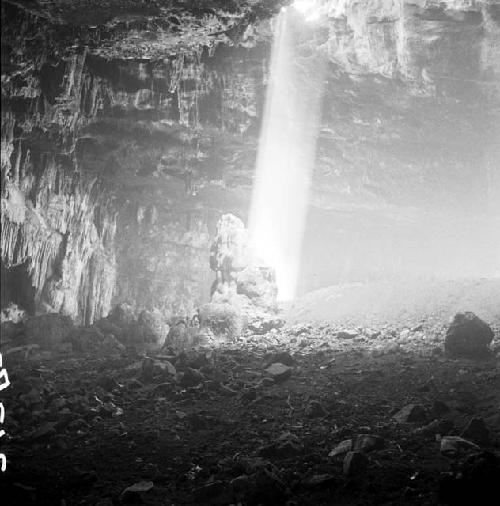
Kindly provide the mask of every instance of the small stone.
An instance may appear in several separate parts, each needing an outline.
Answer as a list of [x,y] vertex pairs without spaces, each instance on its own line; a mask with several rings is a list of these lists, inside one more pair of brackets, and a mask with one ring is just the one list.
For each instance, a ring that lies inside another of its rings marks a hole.
[[434,420],[423,427],[419,427],[412,432],[417,435],[432,436],[437,434],[441,434],[441,435],[445,434],[453,429],[454,425],[452,421],[446,420]]
[[313,401],[310,401],[306,408],[305,413],[308,418],[321,418],[327,416],[329,413],[325,409],[320,402],[316,400],[311,400]]
[[448,457],[455,457],[461,454],[469,452],[479,451],[481,449],[477,445],[461,437],[457,436],[446,436],[441,439],[440,450],[442,454]]
[[320,490],[331,486],[336,484],[336,480],[334,476],[330,474],[317,474],[303,480],[302,480],[301,484],[304,488],[314,490]]
[[460,435],[460,436],[473,442],[480,445],[488,445],[490,441],[490,432],[483,419],[477,417],[473,417],[469,422]]
[[281,363],[276,362],[271,365],[266,369],[265,368],[266,373],[270,375],[276,382],[280,382],[284,381],[290,377],[292,373],[292,368]]
[[450,407],[444,402],[440,400],[436,400],[433,404],[431,410],[432,414],[437,417],[441,416],[450,411]]
[[283,459],[295,457],[302,454],[303,449],[297,436],[288,432],[285,432],[274,442],[259,449],[259,455],[266,458],[274,458]]
[[359,434],[356,438],[353,444],[353,450],[367,453],[372,451],[384,449],[385,447],[385,441],[382,437],[374,435],[368,434]]
[[213,481],[195,489],[193,492],[193,499],[196,503],[200,503],[208,505],[213,505],[218,504],[222,505],[231,503],[231,490],[225,482],[221,481]]
[[488,352],[489,348],[494,336],[493,331],[489,325],[471,312],[465,312],[456,314],[447,330],[445,340],[445,352],[451,356],[460,357],[468,357],[473,358],[479,355],[483,355]]
[[88,423],[84,420],[80,418],[72,421],[68,424],[66,428],[71,431],[76,431],[82,429],[86,429],[89,427]]
[[355,451],[351,451],[346,454],[344,459],[343,466],[343,472],[345,476],[350,477],[356,477],[362,475],[366,470],[368,466],[368,459],[364,453]]
[[56,423],[52,422],[47,422],[42,425],[29,433],[27,436],[30,439],[40,439],[52,436],[56,433],[55,428]]
[[105,498],[98,501],[95,506],[113,506],[113,502],[111,498]]
[[403,408],[392,417],[399,423],[425,423],[427,419],[426,412],[422,405],[414,404],[409,404]]
[[104,376],[98,379],[97,385],[104,389],[106,391],[110,392],[116,388],[120,387],[115,379],[108,376]]
[[180,382],[183,387],[192,387],[196,386],[202,382],[203,382],[205,378],[203,374],[199,371],[191,368],[187,368]]
[[270,387],[274,385],[275,384],[275,380],[272,378],[268,377],[264,377],[263,379],[262,377],[261,383],[263,387]]
[[348,439],[341,442],[333,449],[332,449],[328,455],[330,457],[334,457],[338,456],[343,455],[352,450],[352,439]]
[[257,392],[255,388],[249,388],[241,391],[239,395],[240,400],[247,402],[251,402],[257,398]]
[[280,351],[282,352],[273,353],[265,357],[265,362],[269,365],[276,363],[280,363],[289,366],[293,366],[296,362],[289,352],[285,351]]
[[141,494],[147,492],[153,488],[153,482],[149,481],[140,481],[128,487],[122,492],[121,497],[122,501],[126,503],[135,502],[140,501]]
[[351,329],[347,330],[342,330],[336,333],[337,340],[338,339],[352,339],[358,336],[359,334],[360,333],[356,330]]
[[147,357],[143,359],[142,364],[142,373],[141,375],[143,379],[147,381],[151,381],[153,378],[155,370],[155,366],[154,359]]

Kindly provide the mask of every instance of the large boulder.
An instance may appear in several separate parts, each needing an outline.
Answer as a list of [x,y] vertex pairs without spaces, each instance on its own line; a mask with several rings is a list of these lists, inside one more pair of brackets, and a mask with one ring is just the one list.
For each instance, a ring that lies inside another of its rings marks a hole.
[[132,306],[125,302],[122,302],[113,308],[110,312],[107,319],[119,327],[124,327],[130,324],[135,321],[135,314]]
[[144,338],[147,342],[160,347],[164,344],[165,339],[169,329],[168,325],[160,311],[156,310],[151,311],[147,310],[143,310],[139,315],[138,322],[142,329]]
[[247,316],[237,304],[212,302],[202,306],[199,311],[200,325],[201,328],[208,328],[214,334],[219,336],[224,335],[231,340],[236,339],[247,325]]
[[72,319],[68,316],[54,313],[44,315],[36,316],[27,320],[25,324],[25,333],[26,339],[29,344],[38,344],[42,347],[53,348],[66,341],[75,328]]
[[265,319],[271,315],[275,316],[277,309],[277,286],[273,269],[257,259],[252,253],[249,242],[247,231],[242,221],[229,213],[222,216],[217,225],[217,233],[211,248],[211,268],[216,272],[216,278],[212,290],[211,303],[202,309],[201,326],[209,327],[216,335],[224,334],[233,339],[244,330],[248,322]]
[[445,352],[451,356],[464,357],[476,357],[487,353],[494,336],[494,332],[488,324],[471,312],[463,312],[455,315],[447,330],[445,340]]

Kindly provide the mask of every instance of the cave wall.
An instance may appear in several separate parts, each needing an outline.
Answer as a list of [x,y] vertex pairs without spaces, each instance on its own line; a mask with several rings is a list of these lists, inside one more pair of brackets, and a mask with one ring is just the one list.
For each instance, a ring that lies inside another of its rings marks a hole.
[[115,302],[128,301],[136,311],[143,308],[151,310],[158,309],[167,317],[176,316],[192,316],[196,309],[209,300],[213,275],[210,270],[209,260],[211,237],[209,230],[207,211],[185,212],[167,209],[163,207],[145,203],[141,204],[130,203],[120,214],[118,224],[120,233],[117,239],[118,275],[114,298]]
[[[36,294],[35,311],[61,311],[86,324],[108,313],[112,302],[128,301],[136,308],[158,308],[168,314],[184,314],[208,298],[211,281],[206,211],[200,212],[207,204],[206,189],[214,180],[216,193],[221,187],[222,170],[227,158],[240,167],[227,181],[239,183],[245,167],[223,143],[236,136],[240,143],[247,130],[255,127],[263,68],[246,74],[246,55],[234,57],[230,48],[222,58],[213,58],[216,47],[202,42],[178,53],[171,53],[155,60],[106,54],[106,41],[114,40],[115,28],[103,29],[97,37],[92,28],[62,23],[16,4],[2,2],[2,194],[2,261],[10,273],[23,264]],[[219,206],[211,202],[212,215],[217,216],[227,210],[222,198]],[[246,182],[253,155],[246,157]],[[116,36],[128,35],[126,28]]]
[[[209,245],[215,222],[226,211],[247,219],[267,84],[273,23],[269,21],[282,2],[191,3],[177,2],[137,7],[134,2],[56,2],[2,2],[2,267],[26,272],[35,292],[35,310],[58,309],[86,323],[106,314],[111,304],[126,300],[136,308],[157,308],[168,314],[185,314],[208,297],[211,276],[208,263]],[[325,63],[322,111],[302,265],[302,292],[327,284],[419,272],[480,262],[500,263],[495,232],[500,220],[499,130],[500,12],[495,2],[372,0],[366,2],[320,2],[324,9],[317,23],[308,24],[297,18],[297,68],[318,55]]]

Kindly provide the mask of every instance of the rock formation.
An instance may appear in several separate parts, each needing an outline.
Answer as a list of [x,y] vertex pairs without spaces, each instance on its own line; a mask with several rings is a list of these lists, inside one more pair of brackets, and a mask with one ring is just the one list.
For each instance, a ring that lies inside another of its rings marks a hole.
[[445,351],[452,356],[473,357],[472,358],[486,354],[493,339],[494,335],[493,331],[488,324],[471,312],[456,313],[446,333],[445,344]]
[[[277,287],[273,269],[266,265],[253,254],[246,229],[242,221],[232,214],[226,214],[221,217],[217,225],[216,235],[211,247],[210,256],[210,265],[216,276],[212,289],[211,302],[202,308],[200,322],[203,326],[207,322],[214,327],[214,322],[228,320],[232,322],[238,320],[236,327],[244,326],[250,321],[261,318],[272,317],[276,315],[277,307]],[[232,335],[237,332],[236,328],[231,331]]]

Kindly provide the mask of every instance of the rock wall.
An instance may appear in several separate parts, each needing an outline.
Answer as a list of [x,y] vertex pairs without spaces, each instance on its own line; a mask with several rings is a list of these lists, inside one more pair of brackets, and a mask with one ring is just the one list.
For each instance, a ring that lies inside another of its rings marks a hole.
[[34,290],[33,301],[9,300],[8,292],[22,281],[13,275],[10,288],[2,279],[3,298],[2,305],[14,302],[32,306],[24,308],[32,312],[62,312],[83,323],[89,323],[109,312],[115,277],[114,237],[116,228],[116,213],[105,192],[97,187],[96,180],[90,180],[68,168],[60,158],[52,154],[44,155],[34,155],[19,142],[13,151],[14,167],[7,158],[2,168],[1,224],[1,257],[3,266],[7,271],[22,265]]
[[118,271],[116,292],[114,298],[115,303],[128,301],[136,312],[144,308],[151,311],[158,310],[167,318],[174,316],[191,317],[200,305],[209,300],[211,284],[213,280],[209,265],[210,240],[206,212],[193,213],[165,209],[164,207],[143,203],[139,205],[131,204],[121,211],[118,224],[120,231],[117,240]]

